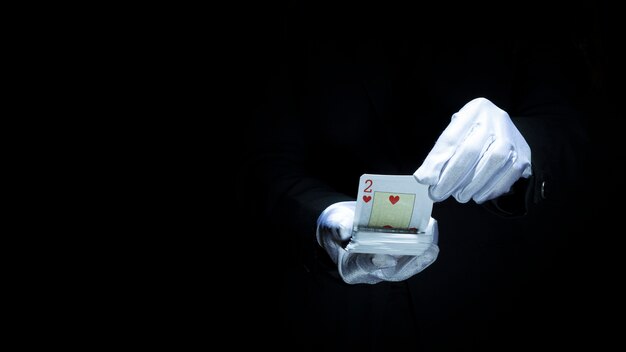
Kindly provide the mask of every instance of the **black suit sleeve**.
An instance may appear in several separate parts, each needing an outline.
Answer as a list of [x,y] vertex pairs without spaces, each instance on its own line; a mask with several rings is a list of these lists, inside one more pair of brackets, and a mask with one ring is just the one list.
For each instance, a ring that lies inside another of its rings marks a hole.
[[[323,210],[331,204],[342,201],[355,200],[349,195],[339,192],[318,175],[320,169],[325,169],[333,165],[312,161],[311,155],[319,152],[316,132],[318,123],[315,113],[317,109],[316,104],[309,102],[311,83],[304,79],[294,84],[293,77],[284,76],[271,79],[268,103],[261,108],[254,123],[250,125],[249,153],[242,174],[245,194],[253,194],[256,205],[249,208],[255,223],[266,228],[278,237],[271,240],[287,242],[292,246],[309,249],[318,246],[315,238],[316,220]],[[249,204],[251,199],[245,195],[241,201]],[[303,88],[299,83],[304,81],[308,84]],[[342,169],[335,169],[335,173],[342,174]]]
[[514,217],[524,215],[536,204],[543,202],[558,204],[566,204],[577,199],[577,194],[581,189],[586,176],[589,157],[589,142],[586,130],[584,86],[585,71],[575,47],[567,45],[568,41],[553,39],[553,43],[546,43],[545,39],[537,39],[531,42],[521,42],[517,49],[513,85],[513,102],[509,112],[515,124],[531,147],[533,176],[529,180],[521,179],[512,188],[510,192],[485,204],[488,209],[506,217]]

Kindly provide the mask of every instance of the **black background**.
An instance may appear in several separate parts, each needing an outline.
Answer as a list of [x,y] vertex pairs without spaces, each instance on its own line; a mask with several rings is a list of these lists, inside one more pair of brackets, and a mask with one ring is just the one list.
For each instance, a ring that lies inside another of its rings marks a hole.
[[[618,185],[623,175],[623,165],[618,143],[621,137],[619,125],[623,117],[621,102],[623,98],[624,58],[622,53],[624,27],[614,6],[604,2],[549,3],[529,2],[511,7],[494,7],[490,4],[473,2],[460,7],[456,4],[384,6],[366,2],[332,2],[282,1],[269,4],[244,3],[227,11],[227,25],[217,25],[224,31],[216,36],[223,45],[216,48],[215,56],[221,60],[219,66],[206,66],[210,74],[215,74],[222,78],[217,85],[220,100],[225,93],[225,100],[218,103],[225,108],[225,116],[218,121],[232,141],[245,145],[252,130],[246,128],[271,94],[268,87],[269,80],[287,67],[307,60],[306,43],[311,40],[340,42],[344,37],[346,47],[350,46],[349,39],[368,34],[367,31],[392,27],[395,22],[405,23],[416,22],[435,40],[448,38],[456,33],[446,32],[446,24],[477,12],[492,11],[487,17],[493,19],[493,24],[478,23],[488,32],[497,32],[498,26],[516,26],[515,34],[537,36],[554,34],[569,37],[584,54],[587,66],[580,73],[586,108],[586,124],[591,141],[589,147],[592,151],[592,162],[589,168],[589,199],[597,213],[595,219],[616,209],[608,204],[609,199],[617,199],[622,190]],[[223,162],[234,171],[238,169],[237,153],[227,149],[213,152],[213,157],[224,157]],[[375,29],[368,29],[368,23],[374,24]]]
[[[623,138],[618,123],[623,121],[621,112],[623,67],[621,25],[615,8],[603,3],[581,3],[547,7],[543,4],[529,2],[510,8],[496,9],[495,22],[506,26],[508,13],[513,15],[521,33],[533,33],[538,28],[571,33],[588,54],[588,71],[581,72],[581,76],[589,77],[588,98],[591,106],[586,116],[592,160],[586,173],[589,177],[586,188],[580,190],[581,210],[572,216],[573,228],[579,232],[574,243],[567,243],[571,252],[550,260],[555,265],[551,273],[560,272],[560,277],[538,277],[536,286],[527,286],[513,299],[528,305],[525,324],[517,324],[509,329],[528,329],[528,334],[547,338],[547,344],[553,347],[573,346],[606,342],[610,337],[611,326],[605,326],[603,315],[619,308],[620,255],[616,239],[622,231],[619,210],[612,202],[621,202],[623,191],[623,159],[618,141]],[[227,176],[228,187],[218,190],[220,196],[234,202],[227,209],[245,209],[231,197],[230,187],[237,187],[237,182],[253,182],[255,177],[241,172],[235,144],[245,144],[252,131],[245,129],[267,97],[268,80],[287,65],[306,59],[304,42],[313,38],[321,40],[329,36],[350,36],[365,22],[379,20],[382,26],[393,21],[422,21],[425,28],[432,30],[433,38],[449,36],[438,33],[446,30],[446,22],[471,12],[448,3],[433,7],[417,6],[398,14],[392,6],[378,7],[360,2],[338,5],[331,2],[306,3],[293,1],[271,3],[249,3],[230,9],[227,23],[215,30],[225,45],[217,50],[216,55],[224,59],[224,63],[208,69],[225,76],[218,87],[226,96],[225,117],[218,117],[227,130],[211,130],[209,136],[225,135],[234,142],[225,148],[222,142],[209,145],[209,162],[218,161],[224,165],[219,170],[232,170],[237,176]],[[226,274],[228,281],[248,293],[229,306],[243,321],[262,322],[265,317],[249,318],[254,305],[263,304],[263,296],[272,294],[271,290],[258,290],[272,270],[263,266],[263,256],[259,254],[268,248],[245,248],[245,241],[237,240],[237,250],[232,250],[234,265],[242,265],[244,271],[236,270],[235,279]],[[537,300],[524,303],[522,296],[546,289],[546,306]],[[307,26],[292,22],[295,13],[306,18]],[[507,327],[493,326],[502,336],[507,341]],[[542,20],[541,26],[534,26],[532,21],[524,22],[525,17]],[[537,226],[550,226],[550,219],[540,218]],[[255,229],[259,236],[272,236],[266,229]],[[244,330],[265,328],[243,324]],[[466,4],[474,10],[482,5]],[[215,114],[209,106],[209,114]]]
[[[603,2],[569,3],[549,9],[545,3],[522,2],[510,8],[497,8],[472,2],[459,9],[457,4],[443,3],[434,7],[416,5],[409,11],[396,11],[391,5],[380,8],[364,2],[349,2],[339,6],[332,2],[271,1],[234,3],[208,9],[193,7],[155,12],[136,11],[137,25],[120,34],[121,52],[115,52],[114,61],[129,75],[109,93],[123,93],[129,101],[136,100],[132,110],[123,107],[124,118],[120,128],[124,137],[137,135],[137,143],[121,147],[126,163],[118,176],[129,189],[131,199],[121,199],[127,218],[137,217],[130,236],[138,240],[122,244],[121,264],[102,284],[106,306],[125,307],[114,311],[122,327],[142,343],[167,341],[176,346],[191,342],[212,345],[210,324],[218,323],[220,328],[244,337],[254,335],[281,336],[272,323],[272,311],[258,308],[273,300],[272,278],[277,260],[271,250],[271,230],[246,222],[245,208],[254,206],[254,202],[239,203],[234,195],[241,182],[254,182],[256,176],[241,171],[242,147],[249,147],[250,125],[267,96],[267,80],[285,65],[303,59],[302,45],[312,37],[361,35],[354,24],[379,19],[378,27],[396,21],[415,21],[432,30],[432,38],[443,37],[447,22],[466,13],[467,7],[496,10],[497,23],[506,25],[509,13],[518,19],[537,14],[552,30],[565,29],[585,43],[591,69],[580,74],[592,76],[589,95],[593,113],[587,114],[592,159],[585,188],[580,190],[581,211],[571,216],[572,223],[582,236],[568,246],[573,250],[557,260],[564,275],[558,278],[541,277],[549,286],[547,301],[560,304],[525,307],[529,321],[509,329],[527,329],[530,336],[548,337],[552,347],[590,346],[596,349],[620,336],[606,317],[621,317],[622,301],[623,251],[621,246],[624,166],[622,129],[624,92],[623,19],[616,6]],[[298,13],[316,26],[294,26],[294,13],[305,6],[315,11]],[[535,30],[532,21],[519,28],[520,32]],[[226,341],[234,345],[250,343],[246,339]],[[509,327],[493,327],[506,336]],[[118,264],[115,258],[102,263],[106,266]],[[549,333],[563,324],[568,330]],[[530,286],[518,298],[539,287]],[[540,225],[550,226],[549,218]],[[257,316],[260,310],[268,315]]]

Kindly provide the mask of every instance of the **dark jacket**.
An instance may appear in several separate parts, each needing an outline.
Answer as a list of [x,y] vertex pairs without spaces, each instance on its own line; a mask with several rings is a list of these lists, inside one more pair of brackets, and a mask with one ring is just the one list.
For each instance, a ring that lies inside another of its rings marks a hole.
[[[554,282],[542,275],[559,271],[568,254],[554,255],[575,228],[570,219],[579,211],[572,206],[584,180],[588,148],[582,104],[584,72],[577,48],[559,31],[531,33],[508,29],[501,33],[480,26],[467,30],[468,22],[455,23],[456,35],[440,37],[416,36],[423,29],[386,21],[387,26],[354,30],[340,20],[329,19],[325,29],[309,28],[306,19],[290,37],[298,40],[284,59],[284,64],[268,86],[269,98],[250,129],[251,148],[242,173],[246,179],[243,200],[248,204],[253,193],[255,206],[247,209],[256,224],[272,232],[257,243],[275,253],[273,269],[282,279],[283,300],[278,302],[286,322],[284,329],[300,337],[336,343],[359,336],[368,347],[395,333],[420,346],[453,345],[465,337],[484,344],[495,335],[517,338],[517,333],[502,326],[534,312],[533,298],[516,307],[510,304],[529,289],[527,279],[553,288]],[[323,209],[336,202],[355,199],[361,173],[412,174],[420,165],[453,115],[466,103],[477,97],[486,97],[508,113],[532,149],[533,176],[516,184],[509,194],[481,205],[456,203],[453,198],[434,205],[433,216],[439,221],[441,254],[437,261],[423,272],[402,283],[348,286],[338,277],[335,266],[315,241],[315,221]],[[454,338],[443,344],[442,339],[446,333]],[[403,323],[391,328],[389,320]],[[359,20],[352,20],[351,25],[365,24]]]

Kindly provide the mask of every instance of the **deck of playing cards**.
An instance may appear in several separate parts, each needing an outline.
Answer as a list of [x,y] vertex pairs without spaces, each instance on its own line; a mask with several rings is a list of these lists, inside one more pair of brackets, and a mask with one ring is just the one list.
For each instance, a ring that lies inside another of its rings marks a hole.
[[433,241],[433,234],[426,231],[430,219],[433,203],[428,194],[428,186],[418,183],[413,175],[388,175],[362,174],[360,181],[351,240],[345,250],[356,253],[371,253],[401,255],[420,255],[428,248]]

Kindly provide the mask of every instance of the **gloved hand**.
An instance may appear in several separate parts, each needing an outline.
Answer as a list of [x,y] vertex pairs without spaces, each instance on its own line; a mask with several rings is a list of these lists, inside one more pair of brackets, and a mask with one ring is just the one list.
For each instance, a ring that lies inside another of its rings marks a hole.
[[472,199],[479,204],[508,192],[513,184],[521,177],[526,178],[531,177],[531,149],[511,120],[507,112],[501,109],[485,98],[478,98],[469,102],[459,111],[453,115],[450,123],[440,136],[423,163],[414,174],[418,182],[429,185],[429,195],[433,201],[441,201],[452,195],[458,202],[465,203]]
[[437,233],[438,229],[436,220],[431,218],[426,232],[432,232],[434,239],[432,244],[421,256],[399,256],[380,254],[349,253],[344,248],[351,236],[352,227],[354,218],[356,202],[352,201],[334,203],[324,210],[318,219],[316,235],[318,243],[324,248],[333,261],[338,267],[339,274],[346,283],[351,284],[364,283],[373,284],[383,281],[401,281],[407,279],[423,270],[435,261],[439,252],[437,244]]

